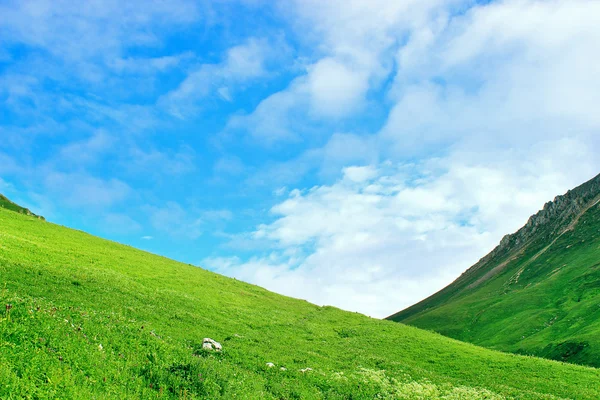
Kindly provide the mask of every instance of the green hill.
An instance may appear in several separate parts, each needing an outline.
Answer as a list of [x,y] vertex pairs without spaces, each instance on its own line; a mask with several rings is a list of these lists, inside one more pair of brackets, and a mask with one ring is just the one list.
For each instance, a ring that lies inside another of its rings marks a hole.
[[457,339],[500,350],[535,355],[599,367],[600,359],[600,175],[592,180],[545,205],[542,211],[531,217],[521,230],[504,238],[500,245],[446,288],[419,303],[388,318],[426,329],[432,330]]
[[[281,296],[245,283],[17,213],[0,210],[0,398],[124,399],[157,398],[264,399],[555,399],[560,398],[597,399],[600,395],[600,369],[493,351],[411,327]],[[202,349],[203,338],[211,338],[223,344],[222,353]]]
[[23,214],[36,217],[41,219],[45,219],[43,217],[33,214],[29,209],[22,207],[15,203],[11,201],[6,197],[4,195],[0,194],[0,208],[2,208]]

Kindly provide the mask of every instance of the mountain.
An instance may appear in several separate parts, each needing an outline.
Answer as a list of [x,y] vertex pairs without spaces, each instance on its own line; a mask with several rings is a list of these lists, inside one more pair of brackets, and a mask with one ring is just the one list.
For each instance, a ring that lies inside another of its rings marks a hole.
[[11,201],[6,197],[4,195],[0,194],[0,208],[2,208],[23,214],[41,219],[45,219],[44,218],[33,213],[28,209],[20,206],[17,204]]
[[[264,289],[197,268],[0,208],[0,399],[32,398],[109,399],[166,398],[255,399],[509,399],[549,399],[562,398],[597,399],[600,395],[600,370],[489,350],[398,323],[373,319],[365,316],[278,295]],[[206,337],[221,343],[222,351],[203,349]]]
[[529,219],[526,225],[514,234],[505,236],[497,247],[447,287],[428,298],[388,318],[392,320],[435,331],[447,336],[494,349],[532,355],[600,367],[600,175],[546,204],[543,209]]

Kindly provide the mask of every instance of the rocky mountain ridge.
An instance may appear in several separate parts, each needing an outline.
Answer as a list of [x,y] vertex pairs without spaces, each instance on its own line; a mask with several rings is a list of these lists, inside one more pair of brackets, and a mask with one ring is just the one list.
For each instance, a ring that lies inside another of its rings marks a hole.
[[600,200],[600,174],[591,180],[574,189],[568,191],[563,195],[556,196],[553,201],[547,202],[541,210],[530,217],[525,225],[515,233],[504,236],[497,247],[472,267],[463,273],[459,279],[472,274],[491,261],[495,261],[499,258],[517,252],[534,240],[545,240],[558,236],[568,229],[572,223],[576,222],[578,216]]

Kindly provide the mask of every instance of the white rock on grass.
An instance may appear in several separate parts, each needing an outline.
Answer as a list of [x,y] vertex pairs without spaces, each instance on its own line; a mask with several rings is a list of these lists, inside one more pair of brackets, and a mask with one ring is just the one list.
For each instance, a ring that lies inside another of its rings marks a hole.
[[272,368],[275,367],[275,364],[270,362],[267,362],[266,365],[268,368]]
[[219,352],[223,349],[220,343],[215,341],[215,340],[208,338],[204,338],[202,348],[206,350],[213,350]]
[[304,373],[312,371],[312,368],[303,368],[305,369],[300,369],[300,372]]
[[284,367],[281,367],[280,369],[281,371],[285,371],[288,370]]

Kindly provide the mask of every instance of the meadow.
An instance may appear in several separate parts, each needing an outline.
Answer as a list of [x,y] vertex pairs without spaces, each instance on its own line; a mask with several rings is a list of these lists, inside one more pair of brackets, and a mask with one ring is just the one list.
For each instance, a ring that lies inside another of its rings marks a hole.
[[[0,208],[0,398],[5,399],[137,399],[142,398],[283,399],[600,399],[600,369],[499,352],[464,343],[424,330],[287,297],[236,280],[8,210]],[[211,338],[223,344],[222,353],[202,349],[203,338]]]

